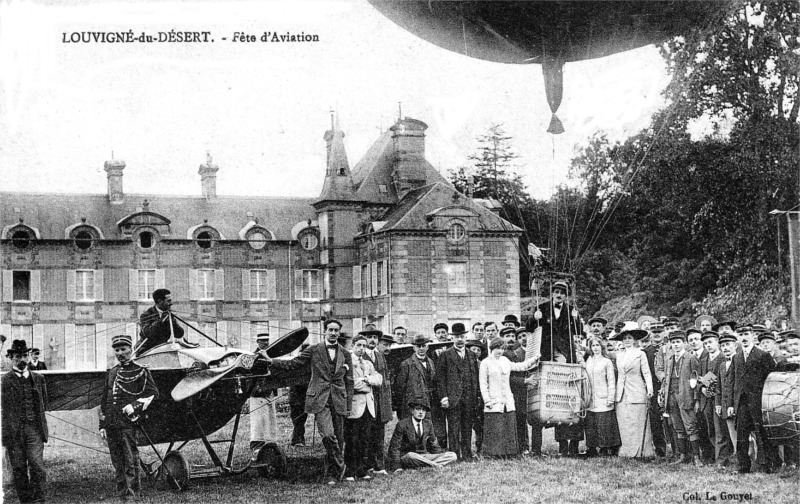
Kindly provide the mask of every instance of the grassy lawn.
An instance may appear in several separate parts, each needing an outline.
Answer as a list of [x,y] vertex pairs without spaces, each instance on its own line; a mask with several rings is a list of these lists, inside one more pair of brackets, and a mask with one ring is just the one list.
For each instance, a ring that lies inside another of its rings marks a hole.
[[[323,451],[318,436],[312,446],[312,425],[309,420],[306,438],[309,446],[305,448],[285,447],[289,462],[287,478],[279,481],[260,478],[254,469],[233,477],[192,480],[190,488],[182,494],[167,490],[159,483],[145,482],[141,503],[246,503],[259,502],[338,503],[398,503],[403,502],[460,503],[527,503],[640,502],[644,503],[691,502],[697,492],[703,502],[723,501],[730,502],[729,494],[749,494],[749,502],[798,503],[798,481],[781,479],[773,475],[756,474],[739,476],[719,473],[707,468],[696,470],[689,466],[675,467],[655,462],[644,462],[611,458],[587,460],[548,458],[529,458],[513,460],[491,460],[453,465],[441,471],[425,469],[376,478],[369,482],[343,483],[331,488],[318,483],[321,476]],[[108,455],[79,447],[47,447],[45,453],[49,482],[49,502],[93,502],[116,501],[113,491],[113,471]],[[244,416],[234,460],[240,465],[248,458],[249,424]],[[202,446],[196,441],[185,448],[190,464],[207,462]],[[282,439],[288,439],[291,425],[282,413],[279,428]],[[551,453],[557,450],[550,429],[545,434],[546,449]],[[156,459],[148,446],[140,449],[146,462]],[[217,451],[224,460],[228,444],[216,444]],[[6,497],[12,497],[13,492],[6,488]],[[394,428],[390,423],[387,438]]]

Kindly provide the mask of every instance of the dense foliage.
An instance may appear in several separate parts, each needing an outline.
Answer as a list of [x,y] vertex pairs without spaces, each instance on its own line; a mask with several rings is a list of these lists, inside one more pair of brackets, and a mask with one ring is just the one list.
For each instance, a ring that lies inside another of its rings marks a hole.
[[[692,317],[700,313],[750,320],[787,317],[790,293],[786,218],[769,215],[772,209],[788,210],[798,205],[800,192],[800,133],[798,127],[800,64],[800,3],[792,1],[758,2],[736,2],[719,23],[704,31],[665,43],[661,49],[672,78],[664,92],[668,105],[653,117],[648,128],[620,143],[611,144],[602,133],[596,134],[572,161],[569,175],[580,184],[578,190],[562,187],[548,202],[532,201],[518,195],[526,192],[514,170],[482,172],[482,186],[502,202],[515,223],[521,223],[533,243],[549,245],[548,258],[553,269],[575,273],[584,313],[593,313],[609,300],[636,292],[643,293],[641,311]],[[507,144],[513,140],[495,126],[484,139]],[[778,240],[784,244],[779,255]]]

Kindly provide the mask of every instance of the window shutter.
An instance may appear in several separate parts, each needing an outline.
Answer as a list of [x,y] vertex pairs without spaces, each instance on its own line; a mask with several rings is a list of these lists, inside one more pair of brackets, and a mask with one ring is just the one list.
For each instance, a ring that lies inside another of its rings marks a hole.
[[104,270],[94,270],[94,301],[104,301]]
[[223,345],[227,346],[228,342],[228,325],[227,321],[219,321],[216,325],[216,338],[218,342]]
[[363,330],[363,320],[360,318],[353,318],[352,320],[353,330],[353,334],[357,334],[361,331]]
[[239,348],[245,350],[250,351],[252,348],[251,323],[248,321],[242,321],[240,324]]
[[198,270],[192,269],[190,271],[189,286],[189,290],[190,300],[196,300],[199,298],[198,285]]
[[13,301],[13,272],[10,270],[3,270],[2,274],[3,290],[3,302],[9,302]]
[[[66,295],[67,297],[67,301],[76,301],[76,270],[68,270],[66,275],[67,283],[67,290]],[[75,363],[74,356],[74,346],[73,349],[73,368]],[[73,340],[74,338],[74,325],[73,327]],[[68,370],[72,368],[67,367]]]
[[[74,370],[76,367],[76,354],[77,346],[75,338],[75,324],[65,324],[65,333],[63,350],[65,355],[65,370]],[[74,279],[74,271],[69,272],[72,273]]]
[[302,299],[302,288],[303,270],[294,270],[294,299]]
[[129,292],[129,301],[139,301],[138,286],[138,270],[134,269],[129,269],[129,276],[128,274],[129,282],[128,290]]
[[30,273],[30,293],[31,301],[36,302],[41,302],[41,270],[32,270]]
[[[9,324],[0,324],[0,334],[3,334],[7,336],[8,340],[11,340],[11,325]],[[5,356],[0,356],[0,358],[5,358]]]
[[44,343],[44,326],[41,324],[33,324],[33,347],[41,349],[44,355],[45,344]]
[[267,278],[267,299],[272,300],[277,300],[276,272],[276,270],[267,270],[266,276]]
[[105,370],[108,362],[108,346],[107,324],[103,323],[95,324],[95,369],[100,370]]
[[242,289],[242,299],[249,300],[253,300],[251,289],[250,280],[251,270],[245,269],[241,269]]
[[373,262],[371,265],[371,289],[370,296],[378,296],[378,290],[377,285],[378,281],[377,268],[377,262]]
[[224,275],[224,269],[217,269],[213,271],[215,276],[214,287],[214,296],[216,300],[225,300],[224,290],[225,292]]
[[381,290],[380,294],[384,295],[388,293],[388,261],[383,261],[382,275],[381,284]]
[[[155,289],[166,288],[165,273],[165,269],[155,269]],[[149,294],[151,293],[146,293]]]
[[124,327],[125,331],[124,330],[125,334],[129,336],[134,343],[134,347],[138,339],[137,323],[126,323]]
[[353,298],[362,298],[361,287],[361,269],[360,265],[352,266],[352,272]]

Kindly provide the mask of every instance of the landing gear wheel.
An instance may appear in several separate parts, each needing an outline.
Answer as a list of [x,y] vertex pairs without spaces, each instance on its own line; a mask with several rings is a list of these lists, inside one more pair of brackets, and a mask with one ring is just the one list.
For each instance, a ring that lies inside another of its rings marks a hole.
[[285,476],[287,468],[287,459],[284,453],[276,443],[270,442],[261,447],[258,451],[256,458],[257,468],[258,472],[261,477],[267,477],[275,479],[279,479]]
[[160,469],[160,477],[162,481],[166,482],[169,487],[175,490],[184,491],[188,488],[190,471],[188,461],[181,451],[170,451],[164,458],[163,464]]

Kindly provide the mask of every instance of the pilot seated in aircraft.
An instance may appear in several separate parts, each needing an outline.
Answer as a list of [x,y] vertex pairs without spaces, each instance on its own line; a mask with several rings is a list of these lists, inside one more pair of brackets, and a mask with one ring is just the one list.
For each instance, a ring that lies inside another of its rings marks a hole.
[[184,331],[174,319],[170,311],[172,303],[171,292],[166,289],[156,289],[152,294],[155,304],[140,315],[140,326],[141,328],[139,348],[137,350],[137,355],[142,355],[149,349],[168,342],[173,335],[176,340],[184,337]]
[[112,337],[112,346],[119,364],[108,371],[100,408],[100,436],[107,441],[112,463],[115,469],[116,491],[123,500],[136,497],[141,490],[139,455],[136,440],[135,424],[153,400],[158,398],[159,393],[150,371],[132,361],[132,339],[125,334]]

